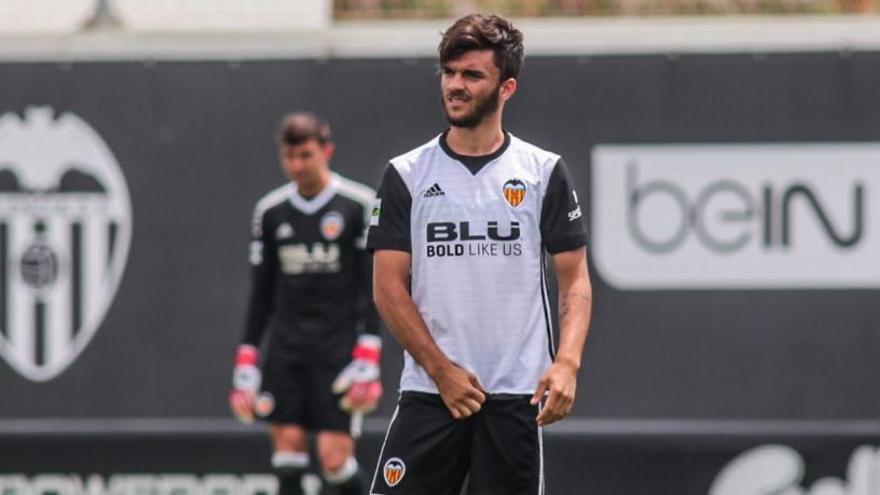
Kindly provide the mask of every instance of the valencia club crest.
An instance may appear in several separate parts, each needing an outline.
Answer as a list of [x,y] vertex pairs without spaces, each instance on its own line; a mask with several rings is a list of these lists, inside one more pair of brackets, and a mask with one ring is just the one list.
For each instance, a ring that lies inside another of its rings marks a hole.
[[400,483],[405,475],[406,467],[403,461],[398,458],[394,457],[387,460],[383,468],[383,473],[386,483],[389,487],[393,487]]
[[506,181],[503,187],[503,193],[506,200],[512,207],[518,207],[524,200],[527,190],[525,183],[518,179],[511,179]]

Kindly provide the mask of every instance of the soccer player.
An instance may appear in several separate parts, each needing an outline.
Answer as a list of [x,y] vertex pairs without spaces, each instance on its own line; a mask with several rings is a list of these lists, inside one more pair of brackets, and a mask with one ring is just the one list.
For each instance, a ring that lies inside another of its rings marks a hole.
[[[565,164],[559,156],[517,138],[502,127],[503,106],[514,95],[523,55],[522,35],[508,20],[495,16],[470,15],[457,20],[444,34],[439,47],[442,103],[450,128],[429,142],[391,160],[385,172],[372,212],[367,248],[374,250],[374,299],[383,318],[406,350],[397,410],[391,419],[371,487],[371,495],[458,495],[467,475],[468,493],[483,495],[532,495],[545,493],[541,428],[570,414],[589,323],[592,296],[586,261],[586,236],[581,207]],[[545,271],[548,254],[558,278],[560,339],[558,350],[554,342]],[[535,115],[537,119],[552,120],[550,115]]]
[[[354,441],[350,432],[350,413],[361,414],[374,410],[381,395],[379,368],[381,341],[376,332],[380,321],[371,300],[371,257],[365,249],[366,229],[374,190],[330,172],[329,163],[334,151],[328,124],[312,113],[298,113],[283,117],[277,136],[281,165],[290,182],[266,195],[258,202],[253,217],[250,262],[252,266],[252,289],[243,340],[237,352],[229,403],[236,417],[247,423],[256,417],[269,421],[274,450],[271,463],[279,478],[279,495],[302,495],[302,477],[309,468],[307,433],[316,431],[318,455],[323,479],[342,495],[365,495],[367,483],[354,456]],[[269,329],[268,348],[260,369],[258,348],[265,331]]]

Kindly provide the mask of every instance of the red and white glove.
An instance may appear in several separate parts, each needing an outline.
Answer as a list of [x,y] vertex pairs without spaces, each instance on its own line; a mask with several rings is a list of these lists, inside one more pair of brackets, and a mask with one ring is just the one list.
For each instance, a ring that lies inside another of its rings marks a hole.
[[251,345],[243,344],[238,347],[233,375],[233,388],[229,396],[230,408],[239,421],[250,424],[254,418],[254,403],[261,384],[261,373],[257,365],[259,360],[259,352],[257,348]]
[[376,409],[382,394],[382,388],[380,377],[381,338],[375,335],[364,334],[359,337],[353,352],[353,361],[343,369],[332,384],[332,389],[335,394],[346,393],[340,401],[340,406],[343,410],[353,413],[369,413]]

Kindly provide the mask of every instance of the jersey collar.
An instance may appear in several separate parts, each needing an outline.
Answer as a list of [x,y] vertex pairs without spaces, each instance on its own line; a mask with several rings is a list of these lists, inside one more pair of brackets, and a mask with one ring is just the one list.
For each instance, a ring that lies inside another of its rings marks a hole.
[[313,214],[319,210],[328,203],[337,192],[339,185],[339,179],[337,174],[331,172],[330,180],[325,188],[318,194],[311,198],[305,198],[299,194],[295,183],[292,182],[288,185],[290,201],[293,207],[306,214]]
[[448,145],[447,140],[447,136],[449,131],[448,129],[439,136],[439,144],[443,151],[451,158],[457,161],[466,167],[470,171],[472,175],[475,175],[487,164],[501,156],[509,147],[511,140],[510,133],[504,130],[504,140],[501,146],[491,153],[486,155],[476,156],[461,155],[452,150]]

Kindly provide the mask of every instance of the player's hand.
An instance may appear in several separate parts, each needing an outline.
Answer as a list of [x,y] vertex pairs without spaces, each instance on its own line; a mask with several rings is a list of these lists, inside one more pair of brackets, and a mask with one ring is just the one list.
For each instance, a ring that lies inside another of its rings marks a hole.
[[253,408],[256,395],[259,390],[261,381],[261,373],[257,365],[259,358],[257,349],[250,345],[240,345],[237,351],[233,376],[233,387],[229,397],[230,408],[238,420],[244,423],[251,423],[255,417]]
[[382,386],[380,380],[381,339],[377,336],[369,334],[359,336],[358,342],[353,352],[353,361],[343,369],[332,384],[332,391],[336,394],[345,393],[340,402],[340,407],[347,412],[369,413],[376,409],[382,394]]
[[444,368],[435,379],[439,392],[444,403],[454,418],[458,420],[467,418],[480,411],[482,406],[486,399],[486,395],[477,377],[469,371],[450,362],[450,365]]
[[574,366],[556,361],[544,374],[540,380],[537,388],[530,402],[533,406],[539,404],[547,392],[547,399],[536,419],[539,426],[546,426],[562,419],[571,412],[576,390],[577,370]]

